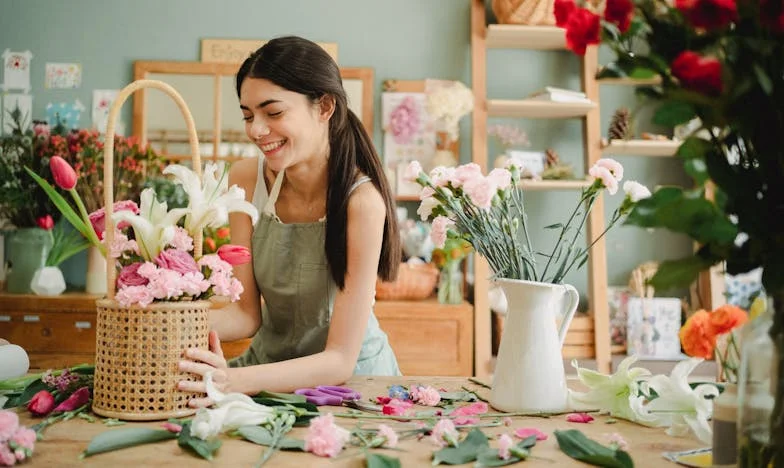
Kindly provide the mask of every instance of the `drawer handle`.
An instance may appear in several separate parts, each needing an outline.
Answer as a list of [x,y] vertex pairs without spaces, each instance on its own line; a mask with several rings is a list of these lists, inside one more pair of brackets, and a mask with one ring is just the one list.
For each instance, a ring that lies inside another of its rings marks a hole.
[[40,322],[40,317],[37,315],[26,315],[23,317],[23,321],[26,322]]
[[0,322],[10,322],[11,320],[11,316],[7,315],[0,315]]
[[92,325],[91,326],[91,322],[87,321],[76,321],[74,326],[78,329],[90,329]]

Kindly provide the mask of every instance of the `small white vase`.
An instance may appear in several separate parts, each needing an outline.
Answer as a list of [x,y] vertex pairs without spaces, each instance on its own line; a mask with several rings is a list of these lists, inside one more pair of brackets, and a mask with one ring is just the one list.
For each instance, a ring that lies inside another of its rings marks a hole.
[[61,294],[66,288],[65,281],[61,270],[56,266],[48,266],[40,268],[34,273],[30,286],[31,289],[35,294],[43,296],[56,296]]
[[89,246],[87,253],[87,269],[85,287],[85,291],[89,294],[104,295],[107,291],[107,277],[106,260],[98,248],[94,246]]
[[[502,287],[508,303],[507,314],[495,367],[490,402],[493,407],[502,411],[534,414],[561,412],[568,410],[568,393],[561,349],[568,329],[579,302],[579,295],[575,288],[569,285],[553,284],[500,278],[497,283]],[[560,326],[556,328],[556,321],[561,312],[558,308],[564,308]]]

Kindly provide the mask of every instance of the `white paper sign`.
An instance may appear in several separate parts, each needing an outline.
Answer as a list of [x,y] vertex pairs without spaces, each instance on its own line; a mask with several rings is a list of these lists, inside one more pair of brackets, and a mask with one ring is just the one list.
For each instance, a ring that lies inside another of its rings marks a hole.
[[71,63],[46,63],[45,88],[50,89],[65,88],[70,89],[79,88],[81,84],[82,73],[81,64]]
[[678,333],[681,326],[681,300],[677,298],[649,298],[631,297],[628,301],[627,310],[628,314],[627,331],[627,355],[636,355],[642,358],[682,358],[682,354]]
[[109,111],[119,92],[119,90],[93,90],[92,115],[92,124],[94,128],[98,129],[101,133],[105,133],[108,119]]
[[22,131],[26,130],[31,123],[32,103],[32,95],[26,94],[6,94],[3,99],[3,133],[7,134],[11,133],[15,124],[9,114],[18,107],[21,114],[20,122],[23,126]]
[[6,48],[2,55],[4,63],[4,81],[2,87],[4,91],[11,89],[22,90],[26,93],[30,91],[30,63],[33,56],[29,50],[20,52],[13,52]]

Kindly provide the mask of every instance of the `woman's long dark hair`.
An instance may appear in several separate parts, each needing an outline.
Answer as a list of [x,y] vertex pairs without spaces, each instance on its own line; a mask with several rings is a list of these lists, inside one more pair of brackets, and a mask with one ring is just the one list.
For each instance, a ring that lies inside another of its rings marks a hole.
[[243,62],[237,74],[236,85],[238,97],[242,82],[247,78],[265,79],[285,89],[305,95],[313,105],[327,94],[335,99],[335,110],[329,121],[329,145],[327,206],[325,252],[333,278],[340,289],[344,289],[347,267],[347,212],[350,189],[359,171],[369,176],[384,199],[386,215],[378,272],[380,278],[387,281],[396,279],[401,253],[395,206],[382,164],[371,140],[360,120],[348,107],[347,98],[338,66],[325,50],[315,43],[300,37],[288,36],[273,39],[266,43]]

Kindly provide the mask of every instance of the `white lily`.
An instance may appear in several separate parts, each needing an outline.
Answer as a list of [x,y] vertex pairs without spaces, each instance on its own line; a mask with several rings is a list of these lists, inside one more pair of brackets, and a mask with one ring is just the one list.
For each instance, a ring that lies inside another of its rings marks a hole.
[[126,210],[113,212],[112,218],[115,223],[127,222],[132,226],[141,256],[148,260],[154,260],[160,252],[174,237],[176,224],[189,210],[185,208],[167,210],[167,202],[157,202],[153,188],[148,188],[142,191],[140,198],[139,215]]
[[569,394],[571,407],[576,410],[597,410],[608,413],[612,416],[645,424],[653,418],[643,410],[645,397],[640,390],[639,382],[642,378],[650,375],[650,371],[640,367],[630,368],[631,364],[637,360],[637,356],[629,356],[620,363],[616,372],[610,376],[592,370],[578,367],[576,360],[572,360],[572,366],[576,369],[580,382],[588,388],[588,392],[577,392],[570,390]]
[[644,408],[645,412],[651,415],[654,419],[653,425],[664,427],[668,427],[667,434],[673,436],[686,436],[691,430],[701,442],[708,444],[712,442],[712,428],[708,421],[712,415],[713,397],[718,396],[719,392],[716,386],[711,384],[701,384],[692,389],[688,381],[688,377],[697,365],[702,362],[703,358],[690,358],[676,364],[669,376],[659,375],[653,377],[643,384],[641,389],[646,395],[651,395],[651,390],[655,391],[658,396],[652,399]]
[[258,218],[258,211],[253,205],[245,200],[245,190],[235,185],[228,187],[228,172],[225,166],[218,177],[219,166],[212,163],[207,163],[200,179],[190,168],[180,165],[168,165],[162,173],[174,175],[175,181],[181,185],[189,197],[188,214],[185,220],[185,229],[192,235],[201,232],[206,226],[219,227],[228,223],[228,213],[233,212],[242,212],[249,215],[254,226]]
[[212,372],[208,372],[204,377],[207,394],[215,403],[214,407],[210,409],[206,408],[199,409],[191,424],[191,435],[204,440],[226,431],[236,429],[242,426],[264,424],[270,422],[276,415],[274,408],[256,403],[247,395],[240,393],[230,393],[226,394],[216,389],[212,379]]

